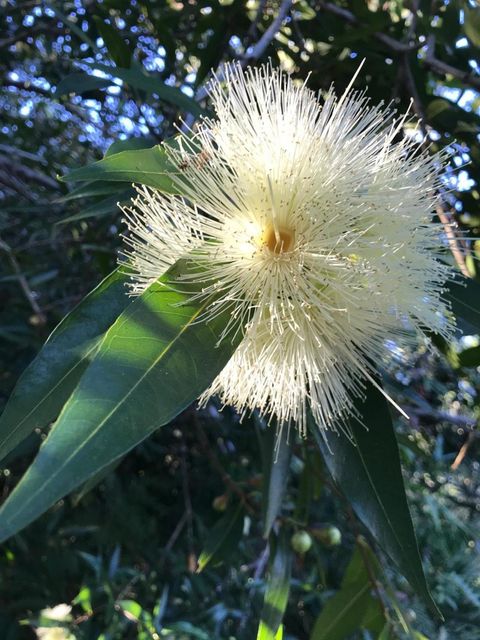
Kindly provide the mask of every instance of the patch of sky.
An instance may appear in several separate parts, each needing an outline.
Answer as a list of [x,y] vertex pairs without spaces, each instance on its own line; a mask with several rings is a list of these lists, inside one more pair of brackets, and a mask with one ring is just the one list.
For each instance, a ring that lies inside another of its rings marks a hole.
[[156,56],[151,56],[144,60],[143,64],[147,71],[162,72],[165,68],[165,63],[162,57]]
[[395,361],[400,362],[404,362],[406,358],[406,354],[403,348],[399,346],[397,342],[391,339],[384,340],[385,347],[389,352],[391,356]]
[[181,91],[185,94],[190,97],[192,97],[194,96],[194,92],[192,88],[188,86],[182,86],[181,89]]
[[465,48],[469,46],[469,43],[466,37],[463,37],[456,41],[455,46],[458,49]]
[[34,24],[35,20],[35,18],[33,15],[29,14],[25,16],[23,20],[22,25],[26,27],[30,27]]
[[460,98],[462,91],[461,89],[446,87],[441,85],[437,85],[434,91],[437,96],[443,97],[453,102],[455,102]]
[[23,104],[20,108],[19,110],[19,114],[23,117],[28,117],[31,113],[33,109],[33,101],[29,100]]
[[457,103],[459,106],[467,111],[472,111],[472,105],[475,99],[478,99],[479,94],[473,90],[467,88],[463,93]]
[[461,171],[454,177],[452,177],[452,181],[458,191],[468,191],[475,186],[475,181],[470,178],[469,174],[465,171]]
[[131,119],[123,115],[119,117],[119,123],[125,132],[129,133],[133,133],[134,132],[136,127],[134,123]]
[[234,35],[230,38],[229,43],[230,45],[236,53],[240,52],[242,48],[242,42],[241,40],[238,36]]
[[462,379],[458,381],[458,386],[459,390],[473,397],[474,399],[477,395],[477,392],[470,382],[467,380]]

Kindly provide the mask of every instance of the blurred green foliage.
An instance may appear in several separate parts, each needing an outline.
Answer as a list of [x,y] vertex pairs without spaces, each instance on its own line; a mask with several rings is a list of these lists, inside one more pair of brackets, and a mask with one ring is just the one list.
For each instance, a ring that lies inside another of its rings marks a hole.
[[[188,121],[211,69],[232,58],[248,59],[284,4],[263,0],[55,2],[0,0],[0,255],[0,402],[6,400],[17,378],[61,318],[115,265],[122,223],[116,202],[130,197],[127,190],[76,191],[55,177],[101,158],[112,143],[144,148],[171,136],[183,118]],[[190,409],[127,456],[112,473],[62,501],[29,528],[1,547],[0,564],[0,639],[74,637],[80,640],[134,638],[234,638],[239,640],[255,638],[266,591],[272,592],[269,563],[281,562],[263,539],[259,516],[265,465],[262,455],[263,426],[253,417],[240,424],[235,414],[212,407],[198,413]],[[480,594],[478,544],[480,467],[477,461],[480,378],[478,345],[474,338],[447,345],[436,342],[441,351],[406,350],[390,344],[392,357],[385,365],[387,387],[411,417],[410,423],[398,420],[398,435],[408,493],[429,583],[447,621],[432,620],[406,583],[382,555],[335,488],[312,443],[294,442],[282,514],[296,540],[283,638],[315,640],[317,616],[327,616],[329,599],[348,603],[335,638],[480,639]],[[261,55],[307,81],[312,89],[325,90],[333,82],[342,92],[363,58],[367,59],[357,82],[375,102],[392,100],[404,112],[413,97],[412,126],[421,118],[434,150],[446,146],[453,155],[442,215],[479,236],[480,127],[479,6],[459,0],[349,0],[329,3],[318,0],[300,0],[287,7],[287,19]],[[4,461],[3,494],[6,498],[45,435],[38,431]],[[369,596],[361,611],[350,608],[353,593]],[[203,572],[195,573],[198,559],[205,548],[211,556]],[[471,259],[461,267],[476,275],[476,253],[473,239]],[[474,318],[462,326],[469,335],[478,333]],[[307,532],[313,545],[303,552],[299,543]],[[65,603],[72,610],[45,610]]]

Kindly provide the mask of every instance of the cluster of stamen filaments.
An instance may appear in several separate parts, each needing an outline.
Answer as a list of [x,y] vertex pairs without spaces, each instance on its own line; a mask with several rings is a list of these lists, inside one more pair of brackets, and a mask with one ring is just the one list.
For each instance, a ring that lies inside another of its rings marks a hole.
[[275,225],[268,225],[265,229],[262,235],[262,243],[271,253],[278,256],[290,252],[294,247],[295,236],[294,231],[287,228]]

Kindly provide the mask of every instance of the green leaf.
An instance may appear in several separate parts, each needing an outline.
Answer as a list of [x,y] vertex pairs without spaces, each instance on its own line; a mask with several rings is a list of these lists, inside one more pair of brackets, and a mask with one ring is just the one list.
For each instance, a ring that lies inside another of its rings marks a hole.
[[165,150],[162,146],[158,145],[153,148],[127,151],[121,152],[107,157],[90,165],[72,171],[59,179],[67,182],[78,181],[116,181],[143,184],[171,194],[179,194],[179,189],[169,175],[177,171],[170,161]]
[[[372,595],[372,585],[359,547],[357,546],[344,576],[340,589],[325,605],[315,623],[310,640],[343,640],[352,633],[361,629],[367,629],[377,628],[379,620],[383,618],[380,604]],[[375,566],[371,568],[375,576]]]
[[37,427],[44,427],[57,417],[63,405],[70,395],[88,364],[93,357],[105,332],[118,316],[131,302],[125,287],[129,277],[116,270],[104,280],[69,314],[60,323],[50,336],[42,349],[20,378],[0,418],[0,459],[4,458],[8,453]]
[[[289,470],[292,453],[292,441],[287,439],[287,433],[288,429],[284,428],[278,435],[275,428],[271,426],[267,428],[265,436],[265,458],[266,463],[263,475],[264,479],[263,490],[264,526],[263,535],[267,539],[275,520],[280,512],[289,474]],[[290,438],[294,438],[294,435],[290,434]]]
[[134,194],[133,189],[117,191],[117,194],[113,195],[92,203],[91,205],[83,209],[79,212],[66,217],[55,223],[56,225],[60,225],[87,219],[94,217],[100,217],[116,213],[120,214],[119,205],[125,205],[129,203]]
[[370,383],[367,387],[365,402],[358,402],[357,410],[366,428],[356,419],[350,419],[352,442],[343,434],[326,433],[324,439],[315,425],[312,432],[323,455],[326,465],[334,479],[360,518],[386,553],[390,556],[431,611],[442,617],[430,595],[424,574],[403,482],[398,447],[387,401],[377,388]]
[[480,365],[480,346],[473,347],[467,348],[457,354],[459,365],[462,367],[476,367]]
[[444,293],[444,298],[451,303],[453,312],[457,318],[465,320],[468,324],[472,326],[474,332],[480,333],[480,283],[473,279],[464,278],[461,282],[449,282]]
[[[123,140],[116,140],[110,145],[105,153],[104,158],[125,151],[147,149],[153,147],[158,141],[152,136],[147,136],[145,137],[134,137]],[[175,138],[172,138],[169,142],[171,143]]]
[[98,30],[113,61],[120,67],[130,67],[132,56],[132,52],[129,46],[115,28],[109,24],[105,23],[99,16],[94,16],[94,20]]
[[114,84],[111,79],[102,78],[82,72],[75,72],[63,78],[56,87],[56,95],[61,96],[73,93],[81,95],[92,90],[106,89]]
[[464,25],[464,31],[468,38],[475,46],[480,47],[480,7],[475,7],[469,8],[465,2],[464,10],[465,14]]
[[27,525],[63,496],[124,455],[158,428],[171,420],[201,394],[228,361],[241,337],[242,331],[233,331],[236,343],[226,338],[217,346],[221,334],[231,318],[227,312],[218,314],[208,322],[198,320],[211,300],[192,301],[192,294],[199,291],[200,286],[179,284],[179,278],[189,267],[189,262],[182,260],[130,304],[107,332],[93,360],[66,404],[34,461],[0,510],[0,539],[6,539]]
[[68,194],[54,201],[57,202],[64,203],[72,200],[97,196],[105,196],[114,194],[118,192],[118,185],[100,181],[96,182],[90,182],[83,184],[69,192]]
[[215,564],[221,561],[225,556],[225,549],[230,550],[239,543],[243,530],[243,507],[241,503],[234,506],[230,507],[224,515],[215,525],[210,532],[206,544],[199,557],[196,572],[201,573],[209,563]]
[[[278,539],[269,571],[260,622],[257,635],[257,640],[275,640],[282,637],[283,633],[279,631],[288,602],[288,598],[290,585],[291,565],[291,561],[292,555],[286,534],[282,533]],[[280,632],[282,635],[278,636]]]
[[189,97],[178,88],[165,84],[163,80],[153,75],[148,74],[140,69],[132,69],[116,67],[112,67],[98,63],[93,63],[92,67],[119,79],[134,88],[144,91],[149,95],[156,94],[160,99],[173,105],[184,111],[188,112],[197,117],[205,114],[205,110],[200,107],[193,99]]

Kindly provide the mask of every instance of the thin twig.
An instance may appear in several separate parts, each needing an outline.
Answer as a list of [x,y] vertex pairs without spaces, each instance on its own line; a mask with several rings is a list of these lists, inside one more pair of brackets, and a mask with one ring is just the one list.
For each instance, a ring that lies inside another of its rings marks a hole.
[[[380,32],[373,33],[373,37],[384,44],[392,51],[396,53],[407,53],[418,49],[421,45],[416,43],[412,44],[406,44]],[[317,6],[324,10],[337,16],[353,26],[361,26],[362,24],[359,19],[357,19],[355,15],[349,11],[332,3],[320,1]]]
[[283,0],[277,15],[268,28],[254,46],[250,47],[240,60],[242,67],[246,66],[249,62],[259,60],[279,31],[291,8],[292,4],[292,0]]
[[18,262],[11,248],[7,243],[0,239],[0,249],[4,250],[7,255],[16,277],[24,294],[34,313],[36,318],[37,324],[41,325],[45,325],[47,320],[43,311],[37,301],[35,295],[32,290],[31,290],[27,280],[23,274]]
[[443,225],[450,249],[455,260],[462,274],[467,277],[471,277],[466,264],[464,252],[459,244],[459,240],[454,230],[454,224],[450,215],[446,212],[441,204],[438,204],[436,208],[436,212],[439,219]]
[[435,36],[431,34],[427,37],[426,48],[426,54],[423,60],[424,65],[431,70],[441,75],[450,75],[460,80],[464,83],[477,89],[480,89],[480,76],[475,74],[473,71],[464,71],[450,65],[440,60],[435,57]]
[[250,26],[247,33],[247,38],[252,39],[257,37],[258,30],[258,26],[263,16],[264,11],[266,3],[266,0],[260,0],[256,12],[255,17]]
[[194,573],[197,565],[197,559],[194,550],[193,519],[193,511],[189,485],[187,461],[186,460],[187,447],[184,441],[181,448],[181,457],[180,457],[182,477],[182,488],[185,507],[185,511],[187,528],[188,560],[188,568],[191,573]]
[[210,445],[209,441],[205,433],[195,412],[192,415],[192,416],[199,441],[213,468],[217,471],[226,487],[228,489],[239,497],[246,510],[251,514],[255,514],[255,510],[250,502],[246,494],[242,489],[231,477],[226,471]]
[[469,447],[475,441],[476,432],[470,431],[465,442],[462,446],[460,450],[450,468],[455,471],[460,466],[468,452]]

